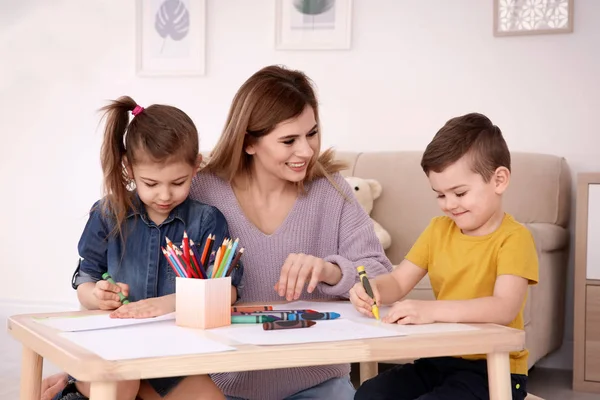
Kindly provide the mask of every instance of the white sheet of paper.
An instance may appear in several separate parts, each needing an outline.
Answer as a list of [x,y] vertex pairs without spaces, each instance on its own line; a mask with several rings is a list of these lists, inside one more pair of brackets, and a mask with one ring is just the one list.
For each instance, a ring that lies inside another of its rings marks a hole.
[[[379,323],[375,319],[367,317],[357,311],[350,302],[320,302],[297,301],[284,304],[278,304],[273,306],[274,309],[310,309],[321,312],[336,312],[341,315],[340,319],[348,319],[353,321],[371,325]],[[458,332],[478,330],[479,328],[463,324],[451,323],[438,323],[419,325],[409,325],[387,324],[380,323],[381,327],[386,329],[390,329],[403,335]],[[387,314],[391,307],[384,306],[379,308],[381,319]]]
[[243,325],[233,325],[229,327],[216,328],[211,330],[211,333],[226,336],[231,339],[241,343],[260,345],[274,345],[308,343],[338,341],[401,336],[401,333],[375,326],[359,323],[350,320],[339,319],[335,320],[318,321],[315,325],[309,328],[265,331],[261,324]]
[[115,318],[110,318],[109,314],[89,315],[66,317],[51,317],[39,319],[33,318],[37,322],[62,331],[71,332],[102,329],[127,326],[150,323],[175,319],[175,312],[161,316],[152,318],[138,319],[129,318],[125,319]]
[[167,356],[213,353],[236,350],[235,348],[204,337],[200,331],[176,326],[175,321],[171,320],[149,324],[128,326],[106,329],[59,333],[61,336],[107,360],[120,360]]

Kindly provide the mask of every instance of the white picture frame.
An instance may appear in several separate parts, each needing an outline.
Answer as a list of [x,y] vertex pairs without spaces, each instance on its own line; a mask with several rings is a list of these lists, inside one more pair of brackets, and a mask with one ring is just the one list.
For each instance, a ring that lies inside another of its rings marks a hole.
[[494,14],[493,28],[494,36],[506,36],[552,34],[569,33],[573,32],[573,15],[574,0],[493,0]]
[[275,49],[280,50],[343,50],[351,48],[352,19],[352,0],[276,0],[275,7]]
[[138,76],[152,77],[165,76],[201,76],[205,74],[206,30],[206,0],[137,0],[136,5],[136,72]]

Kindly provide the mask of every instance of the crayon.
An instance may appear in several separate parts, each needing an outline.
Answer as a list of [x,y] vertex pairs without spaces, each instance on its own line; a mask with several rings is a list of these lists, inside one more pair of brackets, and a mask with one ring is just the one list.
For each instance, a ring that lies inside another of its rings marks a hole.
[[[116,283],[108,272],[105,272],[102,276],[103,279],[114,285],[116,285]],[[122,292],[118,292],[119,297],[122,304],[128,304],[130,301],[124,296]]]
[[312,326],[317,323],[313,321],[275,321],[273,322],[267,322],[263,323],[263,330],[275,330],[286,329],[303,328],[307,328]]
[[259,312],[232,312],[231,315],[240,315],[261,316],[270,316],[278,318],[276,319],[286,320],[291,319],[287,317],[292,313],[285,312],[273,311],[263,311]]
[[271,316],[267,316],[263,315],[261,316],[245,315],[232,315],[231,318],[231,324],[247,324],[260,323],[271,322],[279,320],[279,318]]
[[319,311],[309,309],[301,310],[290,310],[278,309],[273,311],[279,312],[283,312],[299,314],[306,313],[316,313]]
[[[358,266],[357,269],[359,276],[360,279],[365,290],[369,296],[373,299],[374,299],[374,295],[371,286],[367,277],[366,272],[364,266]],[[378,320],[380,319],[378,307],[375,303],[372,306],[372,312],[376,319]]]
[[269,305],[264,305],[262,306],[232,306],[231,309],[232,312],[249,312],[268,311],[272,311],[273,307]]
[[237,313],[241,315],[243,314],[260,315],[268,315],[284,313],[287,314],[292,314],[313,313],[317,313],[317,311],[313,310],[282,310],[278,309],[274,310],[264,310],[260,309],[262,310],[258,310],[246,311],[247,310],[239,311],[232,311],[232,314]]
[[330,312],[320,312],[316,313],[290,314],[288,316],[288,320],[323,320],[336,319],[340,317],[340,313]]

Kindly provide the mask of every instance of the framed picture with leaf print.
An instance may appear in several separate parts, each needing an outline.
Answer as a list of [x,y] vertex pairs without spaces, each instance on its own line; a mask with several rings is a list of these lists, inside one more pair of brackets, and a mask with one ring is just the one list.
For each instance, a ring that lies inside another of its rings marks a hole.
[[352,11],[352,0],[276,0],[275,29],[275,48],[279,50],[319,50],[350,49],[351,45]]
[[139,76],[197,76],[205,74],[206,0],[137,0],[136,7],[136,71]]

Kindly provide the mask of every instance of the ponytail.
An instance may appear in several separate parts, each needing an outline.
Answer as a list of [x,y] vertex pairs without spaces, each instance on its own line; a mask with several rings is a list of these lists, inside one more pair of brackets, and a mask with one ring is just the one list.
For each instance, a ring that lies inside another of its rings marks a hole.
[[121,226],[126,216],[127,210],[133,207],[132,196],[127,187],[130,181],[123,163],[127,150],[124,143],[124,139],[129,123],[129,112],[139,107],[131,97],[123,96],[99,110],[105,112],[106,123],[101,151],[101,163],[103,174],[105,200],[103,204],[104,211],[114,219],[115,225],[113,233],[117,233],[122,236]]

